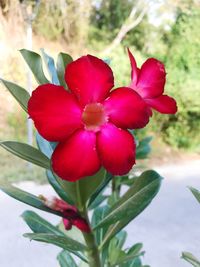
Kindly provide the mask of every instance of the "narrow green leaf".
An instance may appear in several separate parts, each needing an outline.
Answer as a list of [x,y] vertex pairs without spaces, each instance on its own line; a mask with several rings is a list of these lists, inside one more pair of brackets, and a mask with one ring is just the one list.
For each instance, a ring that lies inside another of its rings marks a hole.
[[62,251],[62,252],[58,254],[57,258],[60,265],[60,267],[78,267],[78,266],[74,260],[71,256],[69,252],[65,251]]
[[154,171],[147,171],[137,178],[137,180],[124,195],[110,210],[107,215],[94,229],[97,229],[106,225],[114,224],[109,229],[100,247],[102,247],[114,236],[145,209],[151,202],[157,193],[160,187],[161,181],[162,178]]
[[8,183],[3,182],[5,183],[0,183],[0,189],[8,195],[17,200],[24,203],[36,208],[47,212],[52,213],[61,217],[62,217],[62,214],[60,212],[56,211],[53,210],[44,205],[44,204],[39,198],[32,194],[22,190]]
[[74,251],[79,251],[83,252],[86,248],[84,245],[66,236],[61,236],[53,234],[41,233],[36,234],[32,233],[23,234],[25,235],[23,236],[26,237],[30,239],[31,240],[53,244],[65,250]]
[[59,85],[60,84],[58,79],[57,72],[55,66],[54,59],[45,52],[44,49],[41,49],[42,55],[44,60],[49,73],[51,78],[51,82],[56,85]]
[[[44,219],[34,212],[32,211],[25,211],[22,215],[22,217],[27,224],[34,233],[47,233],[54,234],[62,236],[65,236],[64,232],[62,231],[57,227],[53,225]],[[73,253],[82,260],[86,261],[85,257],[78,252],[76,251],[70,251]]]
[[[99,222],[103,220],[103,219],[107,214],[108,210],[108,206],[101,206],[103,207],[98,207],[94,210],[92,218],[92,226],[94,226],[98,224]],[[97,229],[95,232],[95,236],[97,244],[100,245],[108,228],[109,227],[104,227]]]
[[50,142],[45,139],[37,132],[36,135],[36,139],[37,145],[40,151],[44,154],[49,158],[51,158],[53,152],[57,144],[56,142]]
[[50,83],[46,77],[45,76],[43,70],[42,64],[42,60],[40,55],[32,51],[24,49],[21,49],[20,52],[31,70],[36,80],[39,84],[43,84]]
[[200,203],[200,191],[192,187],[189,187],[190,190],[199,203]]
[[73,202],[67,194],[63,189],[57,179],[53,174],[52,171],[48,170],[46,172],[47,178],[49,182],[56,192],[60,197],[62,199],[68,203],[72,205],[74,204]]
[[0,80],[9,91],[12,95],[17,101],[22,108],[23,108],[26,113],[27,111],[27,107],[30,96],[28,92],[23,88],[14,83],[1,79]]
[[78,199],[81,198],[81,203],[84,205],[91,196],[98,188],[104,180],[105,178],[105,170],[102,168],[100,171],[93,176],[86,177],[78,181],[74,182],[70,182],[62,180],[58,177],[57,176],[57,180],[63,189],[74,203],[76,204],[78,203]]
[[101,184],[93,194],[90,199],[88,206],[92,205],[93,201],[95,201],[98,196],[104,191],[106,187],[109,183],[113,177],[113,175],[107,172],[106,173],[105,178],[103,182]]
[[182,254],[182,258],[193,265],[195,267],[200,267],[200,261],[190,253],[188,252],[183,252]]
[[156,172],[152,171],[147,171],[142,174],[134,184],[122,197],[118,202],[112,206],[108,213],[109,213],[107,217],[102,221],[100,223],[96,228],[106,225],[112,224],[125,218],[135,218],[146,206],[153,198],[157,192],[160,186],[161,177]]
[[65,74],[65,70],[67,65],[74,60],[72,58],[70,55],[60,52],[62,53],[59,53],[57,60],[57,70],[58,78],[60,82],[60,85],[64,86],[66,88],[67,86],[64,78]]
[[89,207],[90,210],[95,209],[101,205],[108,197],[108,195],[103,195],[102,193],[98,195],[97,196],[96,198]]
[[21,216],[23,219],[34,233],[50,233],[59,235],[63,236],[64,234],[56,227],[43,218],[33,211],[25,211]]
[[8,151],[17,156],[27,161],[44,168],[46,169],[50,169],[50,160],[42,153],[37,149],[27,144],[13,141],[2,141],[1,140],[0,145]]

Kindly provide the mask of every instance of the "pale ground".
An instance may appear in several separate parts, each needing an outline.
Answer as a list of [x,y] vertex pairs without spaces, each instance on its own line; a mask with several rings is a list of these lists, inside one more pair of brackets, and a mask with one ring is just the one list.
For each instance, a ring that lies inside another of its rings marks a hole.
[[[200,160],[195,160],[189,163],[185,162],[180,165],[155,168],[161,175],[165,177],[160,192],[149,207],[128,226],[129,235],[127,245],[130,245],[137,242],[143,242],[146,253],[144,258],[144,262],[152,267],[189,267],[190,265],[179,258],[182,251],[190,251],[200,259],[200,206],[187,188],[188,185],[195,187],[200,189]],[[56,255],[60,249],[53,246],[29,241],[22,237],[22,233],[31,232],[19,216],[26,209],[30,207],[17,202],[0,192],[0,267],[57,267]],[[20,183],[20,187],[35,194],[54,195],[49,186],[37,186],[30,182]],[[52,222],[57,222],[57,218],[49,215],[43,212],[39,212],[43,217],[51,219]]]

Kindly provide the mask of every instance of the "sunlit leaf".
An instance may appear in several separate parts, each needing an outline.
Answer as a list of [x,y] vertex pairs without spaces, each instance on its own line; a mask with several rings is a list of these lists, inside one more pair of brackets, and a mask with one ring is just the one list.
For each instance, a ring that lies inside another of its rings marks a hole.
[[26,113],[27,111],[27,107],[30,96],[28,92],[23,88],[14,83],[1,79],[0,80],[9,91],[12,95],[17,101],[24,110]]
[[49,83],[49,82],[45,76],[43,70],[42,63],[42,59],[40,55],[32,51],[24,49],[21,49],[20,52],[22,55],[27,64],[31,70],[36,80],[39,84],[44,84]]

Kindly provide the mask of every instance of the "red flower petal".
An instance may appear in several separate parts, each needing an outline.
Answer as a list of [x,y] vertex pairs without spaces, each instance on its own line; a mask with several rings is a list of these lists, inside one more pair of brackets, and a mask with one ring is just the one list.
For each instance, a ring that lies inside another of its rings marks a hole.
[[123,175],[129,172],[135,162],[135,143],[133,138],[131,134],[127,131],[118,128],[112,124],[109,123],[102,127],[102,130],[98,133],[97,138],[97,149],[101,159],[103,166],[110,172],[115,175]]
[[80,230],[84,232],[88,232],[87,233],[91,232],[91,230],[88,224],[85,219],[79,217],[79,218],[74,219],[73,221],[73,225],[75,226]]
[[166,79],[166,74],[164,64],[157,60],[153,58],[148,58],[144,63],[141,68],[138,79],[137,86],[137,92],[144,98],[153,98],[158,96],[162,94],[164,90],[164,87]]
[[111,69],[105,62],[98,58],[90,55],[82,57],[71,63],[67,65],[65,75],[65,79],[67,84],[70,89],[78,98],[80,102],[84,105],[88,103],[95,102],[100,102],[105,99],[107,95],[110,90],[114,85],[114,81],[113,74]]
[[138,74],[138,70],[136,62],[134,57],[129,49],[128,48],[128,53],[131,65],[131,79],[132,81],[130,87],[135,87],[135,86],[137,82]]
[[71,230],[72,226],[72,222],[69,220],[65,218],[63,218],[63,223],[66,230]]
[[105,100],[104,105],[107,114],[111,122],[115,124],[117,127],[133,129],[145,127],[144,126],[148,123],[149,119],[149,115],[148,108],[145,102],[135,91],[130,88],[126,87],[122,87],[112,91],[107,99]]
[[71,181],[75,181],[80,179],[86,176],[94,175],[100,168],[100,161],[97,154],[96,147],[96,134],[91,131],[79,130],[73,134],[69,139],[64,142],[60,143],[56,148],[52,156],[52,167],[55,173],[61,178],[65,180]]
[[149,106],[161,113],[166,114],[175,114],[177,111],[177,107],[176,102],[173,98],[166,95],[162,95],[156,98],[150,99],[145,99]]
[[74,96],[68,92],[62,87],[51,84],[40,85],[36,90],[34,90],[30,99],[28,103],[28,112],[30,116],[33,120],[38,131],[44,138],[50,141],[60,141],[64,139],[82,125],[81,118],[81,110]]

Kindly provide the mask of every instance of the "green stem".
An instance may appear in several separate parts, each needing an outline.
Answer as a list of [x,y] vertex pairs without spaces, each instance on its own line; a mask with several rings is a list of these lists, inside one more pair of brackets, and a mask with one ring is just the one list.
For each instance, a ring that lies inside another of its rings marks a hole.
[[[100,257],[99,251],[95,240],[94,234],[91,229],[91,232],[90,233],[82,232],[84,237],[87,248],[88,260],[89,261],[88,263],[90,267],[102,267]],[[82,202],[79,186],[79,182],[76,182],[77,200],[77,206],[80,213],[82,217],[86,219],[87,222],[90,227],[91,228],[88,216],[86,207],[85,206]]]

